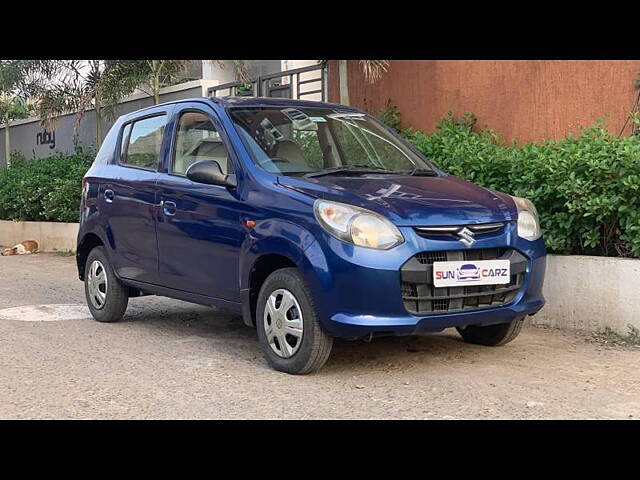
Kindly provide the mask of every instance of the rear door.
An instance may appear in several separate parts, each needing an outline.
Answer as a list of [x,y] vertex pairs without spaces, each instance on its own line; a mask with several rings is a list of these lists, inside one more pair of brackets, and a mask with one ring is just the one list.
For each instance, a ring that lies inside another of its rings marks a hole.
[[236,302],[240,302],[239,287],[239,258],[241,241],[244,235],[239,224],[243,207],[237,188],[194,183],[184,175],[191,164],[201,160],[216,160],[224,173],[234,173],[237,165],[233,151],[215,113],[209,106],[196,102],[179,104],[173,114],[172,144],[166,172],[161,173],[157,183],[159,208],[157,226],[160,284],[175,289]]
[[101,193],[104,204],[108,226],[107,234],[109,242],[113,247],[113,263],[119,277],[150,283],[158,283],[158,254],[155,219],[157,208],[157,198],[156,186],[159,164],[167,148],[164,131],[170,109],[155,110],[124,124],[121,133],[120,150],[113,173],[109,181],[104,185]]

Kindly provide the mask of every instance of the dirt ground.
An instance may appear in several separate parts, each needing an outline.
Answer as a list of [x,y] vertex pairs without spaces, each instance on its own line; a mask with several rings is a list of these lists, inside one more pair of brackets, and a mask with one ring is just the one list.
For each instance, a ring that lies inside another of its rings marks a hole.
[[72,304],[81,312],[84,304],[83,286],[77,279],[74,257],[39,254],[27,256],[0,257],[0,418],[140,418],[310,419],[315,418],[445,419],[602,418],[627,419],[640,418],[640,348],[604,347],[588,342],[589,334],[527,327],[513,343],[495,348],[464,344],[453,329],[428,337],[382,338],[371,343],[336,341],[331,359],[320,373],[308,376],[291,376],[271,370],[260,353],[254,331],[229,316],[204,307],[159,297],[131,299],[126,320],[115,324],[101,324],[86,317],[55,321],[34,321],[30,314],[10,316],[8,308],[33,305]]

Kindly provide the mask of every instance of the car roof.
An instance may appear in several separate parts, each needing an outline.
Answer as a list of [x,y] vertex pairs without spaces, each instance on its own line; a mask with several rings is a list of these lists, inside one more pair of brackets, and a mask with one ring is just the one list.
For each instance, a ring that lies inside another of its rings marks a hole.
[[334,103],[302,100],[296,100],[284,98],[243,96],[228,96],[226,97],[210,97],[211,100],[227,107],[238,107],[242,106],[251,107],[300,107],[323,108],[338,108],[346,110],[358,111],[352,107]]
[[361,111],[353,107],[333,103],[302,100],[294,100],[285,98],[242,96],[226,96],[224,97],[195,97],[176,100],[155,105],[124,114],[118,119],[124,121],[128,121],[142,113],[161,107],[177,104],[195,102],[206,103],[210,102],[220,104],[223,108],[244,107],[284,107],[321,108],[338,109],[348,111],[359,112]]
[[296,100],[284,98],[244,96],[225,96],[223,97],[195,97],[171,101],[147,107],[136,111],[138,112],[167,105],[190,102],[205,102],[210,101],[226,107],[247,106],[255,107],[284,106],[312,107],[319,108],[336,108],[357,111],[354,107],[333,103],[303,100]]

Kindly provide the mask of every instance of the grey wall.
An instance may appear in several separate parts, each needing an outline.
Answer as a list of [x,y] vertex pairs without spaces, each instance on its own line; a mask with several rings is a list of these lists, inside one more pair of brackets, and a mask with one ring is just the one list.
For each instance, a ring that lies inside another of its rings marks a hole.
[[[11,148],[13,152],[19,152],[29,159],[45,157],[57,152],[72,153],[74,148],[74,137],[77,136],[79,143],[88,146],[96,147],[95,132],[96,126],[95,113],[92,109],[85,114],[76,130],[76,114],[71,114],[62,116],[58,118],[53,129],[48,133],[51,140],[55,132],[55,145],[38,143],[38,133],[43,134],[45,131],[38,120],[28,123],[10,126]],[[117,117],[152,105],[152,99],[148,97],[123,103],[118,106],[116,118],[103,121],[103,139],[107,133]],[[160,98],[161,102],[167,102],[187,98],[202,96],[202,88],[198,86],[193,88],[162,94]],[[5,138],[4,128],[0,126],[0,168],[6,166],[5,152],[4,148]],[[46,135],[44,139],[41,134],[41,140],[47,140]]]

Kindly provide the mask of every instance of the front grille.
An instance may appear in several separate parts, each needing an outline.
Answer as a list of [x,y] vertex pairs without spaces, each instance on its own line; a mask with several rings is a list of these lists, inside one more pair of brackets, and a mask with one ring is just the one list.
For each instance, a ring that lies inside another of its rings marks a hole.
[[437,261],[447,261],[447,251],[439,251],[437,252],[423,252],[416,255],[418,262],[422,264],[430,265]]
[[496,223],[476,224],[449,226],[447,226],[414,227],[414,229],[420,237],[436,240],[458,240],[459,238],[457,234],[458,231],[465,227],[473,232],[474,236],[478,239],[493,235],[503,233],[505,222],[497,222]]
[[[421,314],[438,313],[480,309],[507,304],[513,300],[521,287],[526,269],[527,262],[526,258],[516,250],[509,248],[486,248],[451,251],[435,251],[419,253],[407,261],[401,269],[401,293],[405,307],[410,313]],[[511,271],[510,284],[502,285],[465,286],[457,287],[434,287],[432,266],[434,262],[445,261],[492,260],[495,259],[510,259]]]

